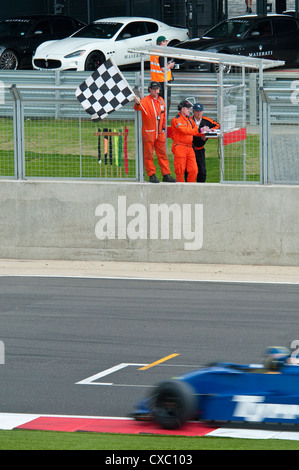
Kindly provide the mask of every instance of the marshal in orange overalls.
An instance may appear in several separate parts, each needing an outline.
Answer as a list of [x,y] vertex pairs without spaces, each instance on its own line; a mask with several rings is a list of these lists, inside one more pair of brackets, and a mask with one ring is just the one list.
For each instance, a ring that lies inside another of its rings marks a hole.
[[155,174],[156,171],[153,160],[154,149],[157,155],[159,165],[163,176],[170,174],[170,170],[166,148],[165,125],[166,127],[165,108],[165,102],[161,96],[154,100],[150,94],[141,100],[141,106],[135,103],[134,105],[134,109],[142,112],[142,137],[143,143],[144,163],[147,174],[149,177]]
[[191,118],[184,116],[179,112],[172,120],[171,124],[172,140],[173,140],[172,151],[174,155],[174,165],[177,182],[184,182],[184,178],[185,170],[187,170],[188,175],[187,182],[196,182],[198,170],[193,147],[193,136],[199,136],[199,132],[195,123]]

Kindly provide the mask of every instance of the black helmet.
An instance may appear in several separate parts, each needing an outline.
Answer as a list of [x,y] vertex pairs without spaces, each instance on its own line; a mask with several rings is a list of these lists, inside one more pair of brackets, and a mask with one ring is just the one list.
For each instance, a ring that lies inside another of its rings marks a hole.
[[183,100],[179,103],[178,107],[177,107],[179,111],[184,107],[192,108],[193,105],[187,100],[185,99]]
[[148,87],[148,91],[150,91],[151,88],[155,88],[159,87],[157,88],[161,89],[161,85],[160,83],[156,81],[152,81],[152,83],[151,81]]

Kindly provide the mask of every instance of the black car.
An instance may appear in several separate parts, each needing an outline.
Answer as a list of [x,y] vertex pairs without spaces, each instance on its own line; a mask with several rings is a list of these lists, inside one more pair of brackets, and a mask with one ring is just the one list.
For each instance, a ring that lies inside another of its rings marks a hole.
[[[189,40],[179,44],[177,47],[187,49],[199,51],[210,51],[214,53],[222,53],[255,57],[274,60],[284,60],[286,66],[299,66],[299,20],[294,17],[283,14],[279,15],[275,14],[269,14],[267,15],[248,15],[231,18],[224,21],[218,24],[206,32],[202,37]],[[210,72],[216,70],[213,64],[193,62],[184,62],[179,65],[182,70],[190,70],[198,69],[202,71]]]
[[284,13],[282,14],[285,14],[289,15],[294,16],[296,17],[297,15],[295,10],[286,10],[282,12]]
[[8,18],[0,22],[0,69],[5,70],[13,70],[21,68],[32,68],[32,57],[34,52],[38,45],[45,41],[64,38],[70,35],[85,25],[84,23],[70,17],[53,15],[27,16]]

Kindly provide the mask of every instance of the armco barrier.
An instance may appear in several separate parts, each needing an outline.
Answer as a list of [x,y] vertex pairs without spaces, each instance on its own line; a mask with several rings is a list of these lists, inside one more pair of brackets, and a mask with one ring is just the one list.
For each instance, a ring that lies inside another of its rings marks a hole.
[[125,261],[199,263],[214,264],[299,265],[299,186],[226,185],[212,184],[159,184],[139,183],[58,181],[54,182],[40,181],[16,181],[2,180],[0,186],[1,209],[0,214],[0,258],[21,259],[115,260]]

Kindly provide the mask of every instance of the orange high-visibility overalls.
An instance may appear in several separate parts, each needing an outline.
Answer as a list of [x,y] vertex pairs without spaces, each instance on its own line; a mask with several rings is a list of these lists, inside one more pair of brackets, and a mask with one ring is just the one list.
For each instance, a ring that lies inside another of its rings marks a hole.
[[178,182],[184,182],[184,175],[186,169],[188,174],[187,182],[196,182],[198,169],[193,148],[193,136],[198,136],[199,132],[195,123],[191,118],[183,116],[180,112],[172,120],[171,124],[172,138],[173,142],[172,149],[174,156],[174,166],[176,177]]
[[166,125],[165,112],[165,103],[162,97],[160,97],[156,100],[151,97],[151,95],[148,95],[141,100],[141,106],[134,103],[134,109],[142,112],[142,135],[143,145],[144,163],[147,174],[149,177],[154,174],[156,170],[153,161],[154,149],[156,152],[162,175],[170,174],[170,170],[166,148],[165,125]]
[[[165,77],[164,73],[161,68],[159,61],[159,56],[154,55],[150,55],[150,63],[151,81],[164,82],[164,77]],[[172,77],[172,73],[170,69],[169,71],[168,69],[166,78],[167,82],[171,81]]]

